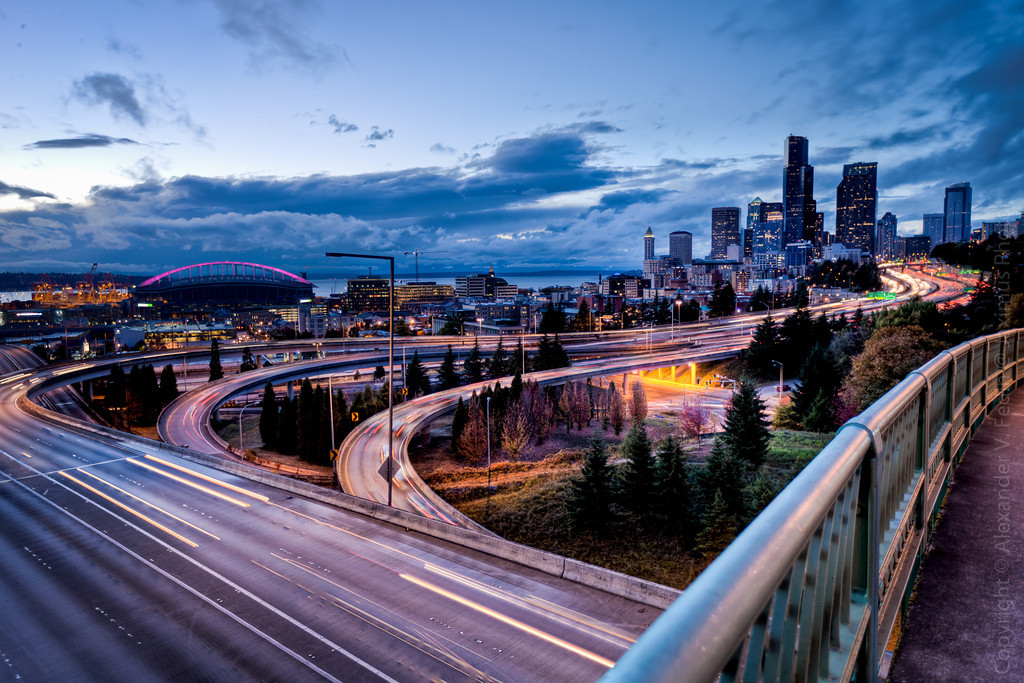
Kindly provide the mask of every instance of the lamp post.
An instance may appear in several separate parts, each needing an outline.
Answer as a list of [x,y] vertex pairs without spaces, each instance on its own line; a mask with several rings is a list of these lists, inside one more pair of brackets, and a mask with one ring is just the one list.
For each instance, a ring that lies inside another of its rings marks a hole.
[[779,392],[780,403],[781,403],[783,382],[783,363],[772,359],[772,363],[779,366],[780,369],[778,393]]
[[244,459],[245,455],[243,430],[242,425],[242,420],[245,409],[261,402],[259,400],[245,404],[241,409],[239,415],[239,442],[240,444],[239,448],[241,457]]
[[488,396],[486,402],[487,439],[487,458],[488,470],[487,493],[487,506],[486,514],[489,515],[489,505],[491,493],[491,439],[490,416],[490,408],[491,396]]
[[326,257],[353,258],[384,260],[389,261],[389,366],[388,370],[389,384],[388,407],[388,457],[387,461],[388,501],[388,506],[392,506],[393,476],[392,468],[393,432],[393,395],[394,391],[393,382],[394,347],[394,257],[374,255],[333,252],[327,252]]
[[674,325],[676,319],[681,318],[681,314],[679,308],[682,302],[680,299],[675,299],[674,302],[672,311],[673,315],[672,320],[672,326],[671,339],[674,340]]

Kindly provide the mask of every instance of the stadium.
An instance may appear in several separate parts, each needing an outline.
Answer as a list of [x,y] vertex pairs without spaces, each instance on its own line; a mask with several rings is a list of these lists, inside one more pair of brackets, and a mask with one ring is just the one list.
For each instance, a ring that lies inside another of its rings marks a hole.
[[136,302],[165,303],[173,305],[215,305],[227,308],[251,306],[294,305],[313,297],[313,284],[304,278],[274,267],[245,262],[221,261],[181,267],[145,280],[135,289],[134,296]]

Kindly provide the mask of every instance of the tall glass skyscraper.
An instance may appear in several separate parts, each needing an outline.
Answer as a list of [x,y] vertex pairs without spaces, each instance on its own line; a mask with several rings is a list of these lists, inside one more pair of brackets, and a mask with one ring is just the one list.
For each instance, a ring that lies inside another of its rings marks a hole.
[[671,259],[677,260],[684,265],[688,265],[692,263],[692,234],[687,231],[675,231],[669,234],[669,255]]
[[896,248],[897,218],[891,212],[887,212],[878,222],[877,249],[877,256],[879,260],[886,261],[890,261],[896,258]]
[[761,203],[761,217],[759,229],[754,232],[754,253],[782,252],[782,240],[784,229],[784,206],[783,202],[773,203]]
[[859,162],[857,163],[844,165],[843,178],[837,189],[836,218],[836,240],[849,248],[856,248],[874,255],[874,239],[876,226],[877,176],[877,162]]
[[783,238],[783,244],[807,240],[815,243],[814,227],[815,223],[816,205],[813,199],[813,168],[808,162],[808,140],[800,136],[788,136],[785,141],[784,162],[783,199],[785,215],[785,224]]
[[971,237],[971,215],[972,189],[969,182],[955,183],[945,189],[944,217],[944,242],[968,242]]
[[923,234],[928,236],[930,240],[930,247],[933,248],[944,241],[944,222],[945,216],[941,213],[923,214]]
[[745,256],[750,256],[755,250],[757,236],[761,231],[762,212],[764,203],[759,197],[755,197],[748,205],[747,210],[746,229],[744,233],[744,250]]
[[714,207],[712,211],[712,242],[711,259],[727,259],[727,249],[729,245],[741,245],[741,240],[739,226],[739,207]]

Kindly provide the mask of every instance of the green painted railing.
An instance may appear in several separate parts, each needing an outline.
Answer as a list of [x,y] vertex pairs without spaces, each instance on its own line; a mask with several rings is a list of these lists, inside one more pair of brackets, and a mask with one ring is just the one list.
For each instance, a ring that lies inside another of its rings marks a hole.
[[884,649],[898,617],[906,610],[915,577],[952,473],[986,414],[1024,378],[1023,330],[1014,330],[972,340],[942,353],[910,375],[861,414],[844,424],[823,450],[648,629],[602,681],[673,681],[876,680],[889,661]]

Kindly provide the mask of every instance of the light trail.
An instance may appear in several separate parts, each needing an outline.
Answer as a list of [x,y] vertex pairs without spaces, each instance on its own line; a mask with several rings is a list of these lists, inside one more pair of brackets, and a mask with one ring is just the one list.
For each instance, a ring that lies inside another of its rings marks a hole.
[[269,502],[269,497],[259,494],[253,493],[235,485],[218,480],[214,478],[157,457],[148,454],[143,457],[151,460],[201,479],[263,502]]
[[125,461],[146,469],[170,479],[201,491],[241,507],[251,507],[249,503],[231,497],[209,488],[183,478],[132,458],[130,458]]

